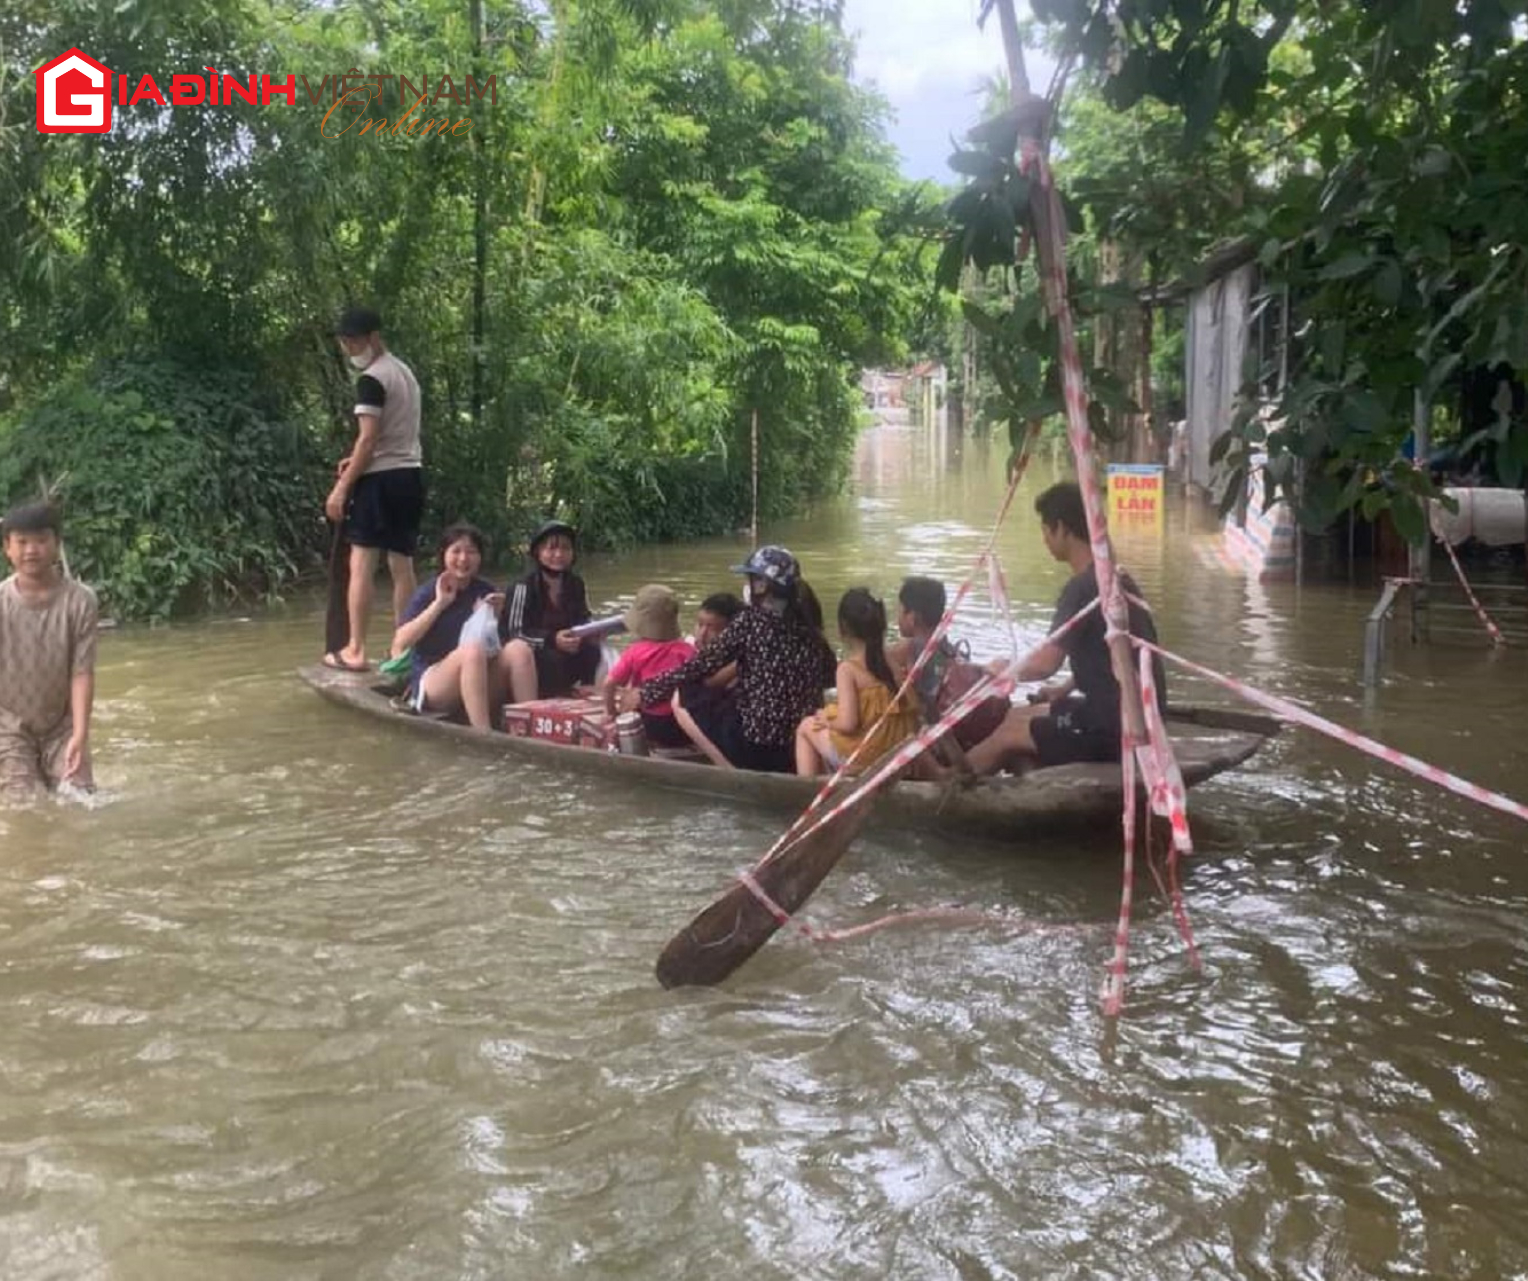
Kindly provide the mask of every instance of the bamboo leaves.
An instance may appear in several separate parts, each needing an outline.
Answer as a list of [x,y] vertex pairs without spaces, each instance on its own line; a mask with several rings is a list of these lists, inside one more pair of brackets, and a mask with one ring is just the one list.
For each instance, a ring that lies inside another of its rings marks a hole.
[[[0,427],[0,458],[61,386],[97,390],[91,362],[123,348],[172,353],[191,384],[174,403],[190,403],[200,369],[252,376],[279,400],[248,425],[257,436],[289,418],[331,465],[351,435],[349,376],[328,333],[337,307],[359,296],[381,308],[390,345],[414,368],[423,392],[433,521],[470,515],[498,546],[514,545],[530,512],[557,499],[579,514],[594,543],[733,529],[748,503],[735,458],[750,408],[760,408],[765,514],[788,511],[837,484],[858,424],[852,376],[858,365],[902,360],[919,307],[917,202],[908,194],[878,133],[879,105],[845,76],[848,46],[827,5],[808,13],[783,0],[720,9],[654,0],[557,0],[551,5],[443,0],[349,10],[288,0],[195,0],[140,24],[145,5],[103,11],[80,0],[21,0],[0,22],[0,119],[31,119],[31,70],[88,27],[92,52],[114,67],[255,69],[301,74],[294,105],[121,112],[131,136],[49,139],[5,126],[0,189],[0,386],[19,403]],[[471,101],[472,131],[463,138],[319,132],[336,75],[351,67],[388,76],[386,117],[398,112],[399,78],[495,77],[496,95]],[[291,503],[302,518],[275,551],[299,561],[316,548],[320,491]],[[62,455],[100,445],[80,413],[51,442]],[[183,559],[215,570],[217,555]]]

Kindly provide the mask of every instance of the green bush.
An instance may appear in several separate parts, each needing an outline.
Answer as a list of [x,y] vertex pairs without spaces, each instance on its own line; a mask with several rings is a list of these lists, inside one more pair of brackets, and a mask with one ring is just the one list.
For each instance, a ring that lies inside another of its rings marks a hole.
[[51,395],[0,422],[0,493],[8,505],[49,491],[63,503],[67,551],[73,572],[100,590],[104,607],[121,619],[158,619],[188,609],[271,595],[297,574],[300,565],[322,542],[321,508],[326,478],[310,433],[283,416],[276,395],[250,371],[189,369],[168,358],[150,358],[105,364],[60,385]]

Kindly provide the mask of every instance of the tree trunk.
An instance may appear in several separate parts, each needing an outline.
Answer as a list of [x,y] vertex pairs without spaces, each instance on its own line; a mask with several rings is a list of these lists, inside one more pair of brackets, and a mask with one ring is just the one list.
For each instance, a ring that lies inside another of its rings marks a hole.
[[[481,442],[483,429],[487,232],[486,224],[487,172],[482,151],[482,131],[472,131],[471,138],[474,167],[473,227],[474,257],[472,296],[471,377],[470,391],[473,440]],[[473,48],[473,76],[480,84],[483,78],[482,54],[483,48],[483,15],[482,0],[469,0]]]
[[[1094,324],[1094,349],[1093,358],[1095,366],[1112,370],[1116,368],[1117,342],[1117,312],[1103,311],[1096,318]],[[1120,274],[1121,249],[1117,241],[1102,237],[1098,244],[1098,268],[1100,285],[1108,285],[1119,280]]]
[[[980,340],[977,331],[969,322],[963,322],[961,407],[960,416],[966,430],[974,432],[980,411],[978,386],[979,368],[977,349]],[[977,277],[974,267],[966,266],[962,273],[962,296],[966,296],[976,283]]]
[[[1140,407],[1138,440],[1134,461],[1144,463],[1160,462],[1160,446],[1153,428],[1155,420],[1152,380],[1153,331],[1154,317],[1153,307],[1148,303],[1141,308],[1141,351],[1138,366],[1139,380],[1135,390],[1134,398]],[[1154,272],[1148,272],[1148,286],[1155,286]]]
[[963,350],[961,417],[964,428],[969,431],[973,430],[977,419],[978,405],[977,379],[979,375],[976,350],[977,334],[971,325],[966,323]]
[[[1131,307],[1102,312],[1095,322],[1095,366],[1110,371],[1142,411],[1136,414],[1114,409],[1109,412],[1112,442],[1108,452],[1110,457],[1136,463],[1151,462],[1152,451],[1148,421],[1149,387],[1145,307]],[[1122,285],[1138,291],[1145,264],[1140,250],[1126,251],[1118,241],[1104,239],[1099,244],[1099,278],[1103,285]],[[1145,400],[1140,392],[1143,384],[1148,384]]]

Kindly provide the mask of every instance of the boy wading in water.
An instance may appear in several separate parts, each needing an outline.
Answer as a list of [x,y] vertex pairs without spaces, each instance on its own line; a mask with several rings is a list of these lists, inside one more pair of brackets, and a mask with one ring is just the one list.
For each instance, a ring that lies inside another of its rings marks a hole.
[[94,592],[60,572],[60,522],[53,507],[40,503],[14,508],[3,520],[3,548],[14,572],[0,584],[0,796],[8,800],[27,799],[68,781],[87,790],[93,786],[89,738],[94,692],[94,671],[98,626],[98,605]]

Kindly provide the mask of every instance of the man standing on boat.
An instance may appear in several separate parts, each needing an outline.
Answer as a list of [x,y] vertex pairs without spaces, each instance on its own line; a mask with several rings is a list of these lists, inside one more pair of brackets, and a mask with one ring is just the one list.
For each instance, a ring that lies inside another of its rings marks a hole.
[[341,461],[337,478],[324,506],[327,517],[337,525],[342,522],[350,548],[347,603],[350,638],[343,648],[325,654],[324,665],[345,670],[367,670],[366,633],[372,605],[374,577],[380,557],[385,551],[392,585],[394,625],[398,622],[416,587],[414,555],[424,507],[419,388],[411,369],[388,350],[380,335],[381,317],[375,310],[356,307],[346,311],[336,331],[340,344],[357,373],[355,413],[359,430],[351,453]]
[[[1044,644],[1017,674],[1020,682],[1048,680],[1069,660],[1071,677],[1036,694],[1030,706],[1010,710],[998,730],[969,750],[967,760],[974,773],[993,774],[1012,756],[1043,766],[1089,761],[1118,761],[1121,751],[1120,689],[1113,673],[1102,610],[1095,610],[1059,639]],[[1053,634],[1096,600],[1098,589],[1082,494],[1075,482],[1061,482],[1045,490],[1034,502],[1046,548],[1055,559],[1067,563],[1073,574],[1060,593],[1050,629]],[[1131,633],[1155,644],[1157,636],[1150,610],[1128,601]],[[1159,706],[1165,707],[1166,679],[1160,658],[1153,658]],[[1126,593],[1139,599],[1140,591],[1131,576],[1121,570],[1120,583]]]

